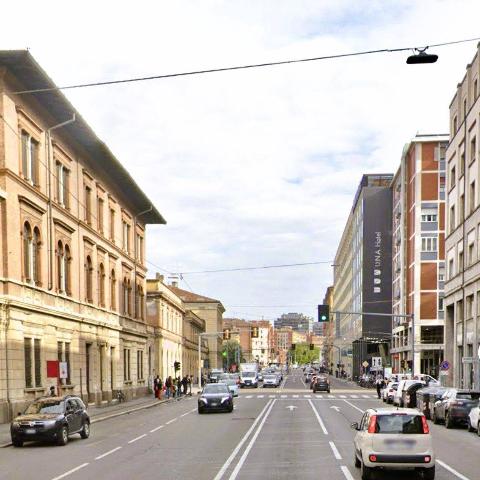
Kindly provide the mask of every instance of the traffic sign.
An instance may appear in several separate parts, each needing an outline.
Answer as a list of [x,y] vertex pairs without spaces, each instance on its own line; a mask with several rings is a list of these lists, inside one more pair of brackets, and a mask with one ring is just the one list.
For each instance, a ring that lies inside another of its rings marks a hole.
[[450,367],[450,363],[446,360],[445,360],[441,363],[440,368],[442,370],[449,370]]
[[364,361],[362,364],[364,368],[365,366],[365,368],[369,366],[369,362],[368,361]]

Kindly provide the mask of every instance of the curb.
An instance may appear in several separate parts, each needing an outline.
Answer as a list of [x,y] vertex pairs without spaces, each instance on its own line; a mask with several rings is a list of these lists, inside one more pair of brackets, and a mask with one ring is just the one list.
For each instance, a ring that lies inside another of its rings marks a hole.
[[[104,421],[109,419],[147,409],[155,407],[163,404],[170,403],[183,400],[185,398],[193,398],[188,395],[175,399],[170,399],[158,401],[126,410],[124,410],[100,417],[100,416],[91,418],[90,423],[92,424]],[[12,442],[7,442],[9,443],[0,444],[0,448],[6,448],[12,446]]]

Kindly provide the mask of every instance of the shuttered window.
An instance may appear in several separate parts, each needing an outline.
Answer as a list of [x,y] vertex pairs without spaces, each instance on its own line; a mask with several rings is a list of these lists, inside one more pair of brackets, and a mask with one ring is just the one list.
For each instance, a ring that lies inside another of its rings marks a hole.
[[42,385],[41,372],[41,343],[40,339],[35,339],[34,342],[34,353],[35,375],[35,386],[37,387],[41,387]]
[[32,367],[32,338],[24,338],[24,352],[25,374],[25,384],[26,388],[33,388]]

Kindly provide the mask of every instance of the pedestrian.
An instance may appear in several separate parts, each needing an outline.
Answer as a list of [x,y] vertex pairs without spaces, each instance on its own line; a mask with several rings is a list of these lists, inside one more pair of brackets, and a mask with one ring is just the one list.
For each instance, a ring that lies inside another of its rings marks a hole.
[[192,388],[193,376],[191,375],[189,375],[187,379],[188,383],[189,393],[189,395],[192,395]]
[[381,397],[381,391],[383,387],[384,382],[382,376],[378,375],[375,382],[376,383],[376,387],[378,399],[382,398]]
[[188,383],[187,376],[184,376],[181,381],[183,389],[183,394],[186,395],[187,395],[187,391]]
[[162,399],[163,387],[163,383],[161,378],[158,378],[158,388],[157,397],[160,401]]
[[168,376],[168,377],[165,383],[166,393],[166,398],[169,399],[172,393],[173,382],[171,376]]
[[154,397],[157,398],[158,398],[159,394],[158,392],[160,387],[159,386],[160,380],[161,382],[159,375],[157,375],[154,379],[153,383]]
[[181,391],[182,386],[182,382],[180,376],[178,378],[177,376],[176,383],[177,397],[180,397],[182,393],[182,389]]

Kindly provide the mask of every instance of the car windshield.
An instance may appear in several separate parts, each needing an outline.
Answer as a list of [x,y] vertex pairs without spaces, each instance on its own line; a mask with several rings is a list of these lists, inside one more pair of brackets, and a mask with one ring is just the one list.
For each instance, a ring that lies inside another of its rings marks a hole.
[[60,414],[64,412],[64,400],[44,400],[42,401],[38,401],[33,403],[26,409],[25,414],[29,415],[34,414]]
[[376,433],[385,434],[423,434],[423,428],[422,421],[420,415],[394,414],[392,415],[381,415],[377,416]]
[[227,386],[222,384],[210,384],[206,386],[205,387],[203,391],[204,394],[220,394],[224,393],[225,394],[229,394],[229,391]]
[[255,372],[244,372],[243,371],[242,376],[246,378],[252,378],[256,376]]
[[456,394],[456,398],[459,399],[478,400],[480,397],[480,393],[478,392],[459,392]]
[[229,386],[236,385],[236,381],[233,379],[226,379],[225,382],[225,384]]

